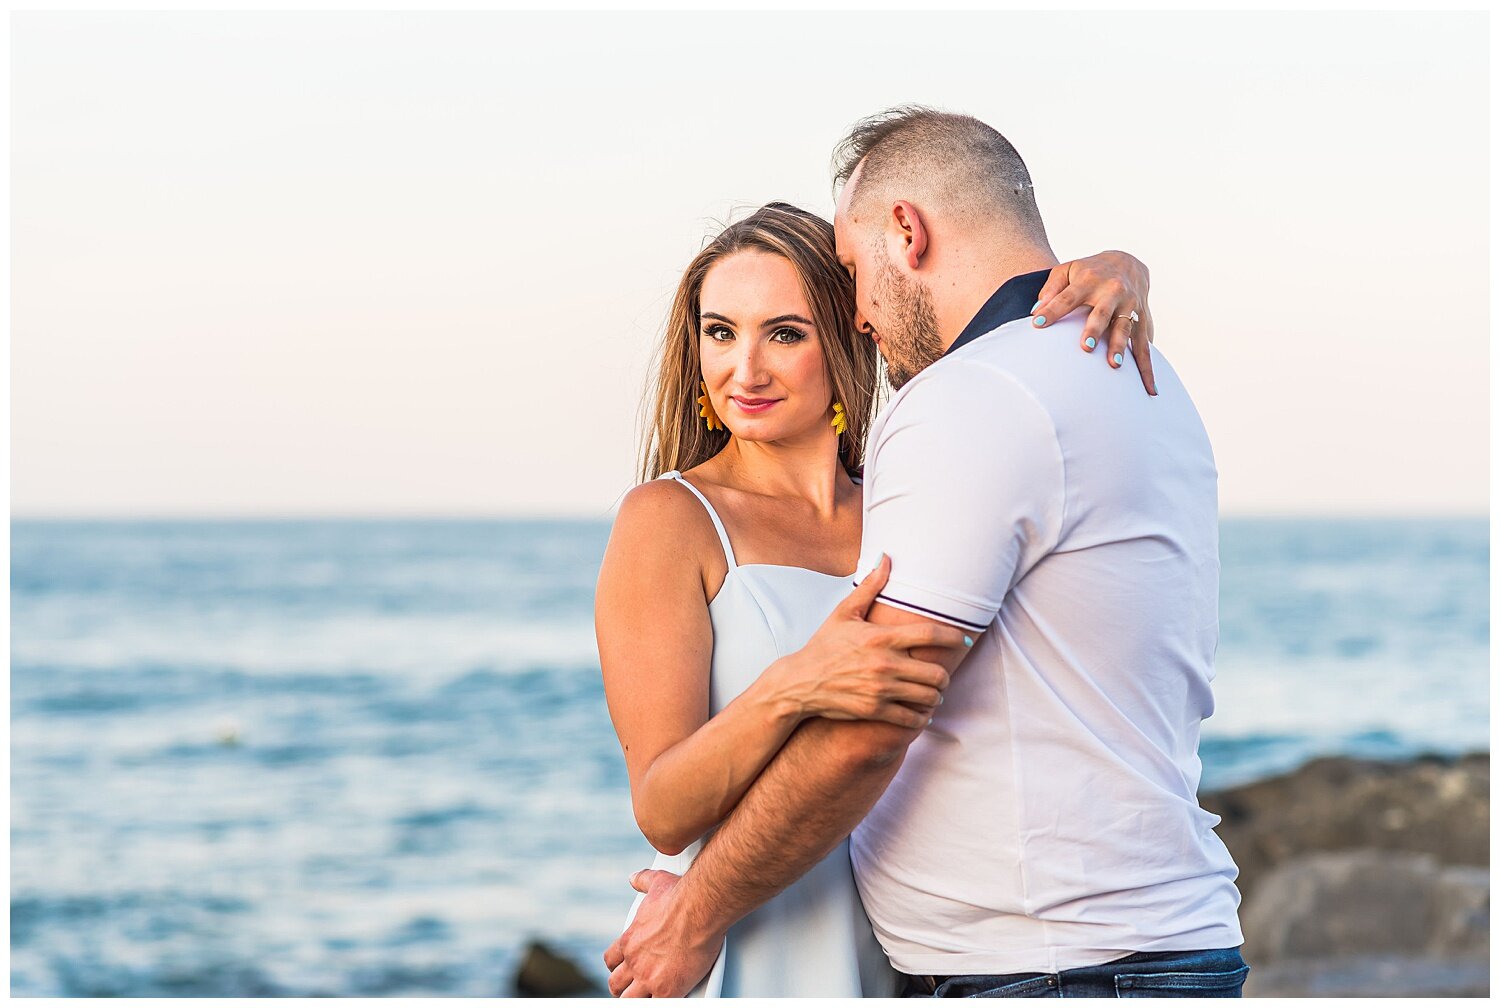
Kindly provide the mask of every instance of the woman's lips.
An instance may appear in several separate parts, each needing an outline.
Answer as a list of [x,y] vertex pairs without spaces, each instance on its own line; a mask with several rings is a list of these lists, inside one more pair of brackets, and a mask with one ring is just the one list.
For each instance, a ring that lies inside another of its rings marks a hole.
[[757,414],[765,412],[778,403],[781,400],[769,399],[749,399],[733,396],[731,398],[742,411],[751,414]]

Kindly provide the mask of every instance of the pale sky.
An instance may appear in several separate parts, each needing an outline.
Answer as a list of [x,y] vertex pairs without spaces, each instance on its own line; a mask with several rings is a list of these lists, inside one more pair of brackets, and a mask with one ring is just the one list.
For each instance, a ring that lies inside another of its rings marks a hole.
[[1006,134],[1029,164],[1055,252],[1065,259],[1123,247],[1151,267],[1158,345],[1185,381],[1214,441],[1223,514],[1479,514],[1488,510],[1489,250],[1488,22],[1486,13],[718,13],[15,13],[12,18],[12,506],[17,515],[565,514],[603,518],[633,479],[645,370],[678,277],[718,220],[779,198],[830,216],[829,152],[851,122],[893,104],[916,102],[972,113]]

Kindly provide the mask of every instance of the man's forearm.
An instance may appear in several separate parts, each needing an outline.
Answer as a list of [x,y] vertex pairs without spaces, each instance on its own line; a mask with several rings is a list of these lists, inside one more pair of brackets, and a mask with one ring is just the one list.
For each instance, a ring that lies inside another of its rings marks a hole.
[[899,768],[907,746],[916,734],[890,725],[814,718],[803,723],[704,847],[681,883],[684,913],[719,933],[792,883],[836,847],[875,804]]

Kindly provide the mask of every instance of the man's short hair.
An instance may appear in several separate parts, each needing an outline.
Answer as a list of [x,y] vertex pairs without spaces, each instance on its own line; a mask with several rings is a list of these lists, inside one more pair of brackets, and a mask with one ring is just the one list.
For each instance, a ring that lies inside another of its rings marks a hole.
[[863,211],[875,197],[901,199],[922,191],[941,201],[944,209],[960,217],[999,219],[1030,239],[1047,242],[1029,171],[1015,148],[999,132],[974,117],[916,105],[906,105],[884,110],[855,124],[835,150],[833,161],[835,188],[847,184],[858,167],[860,175],[850,210]]

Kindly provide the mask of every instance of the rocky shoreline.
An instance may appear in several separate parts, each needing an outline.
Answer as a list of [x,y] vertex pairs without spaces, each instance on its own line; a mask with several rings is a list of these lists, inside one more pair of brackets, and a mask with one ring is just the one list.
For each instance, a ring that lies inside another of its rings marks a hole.
[[1217,831],[1240,866],[1241,920],[1245,936],[1244,954],[1251,967],[1246,996],[1488,996],[1489,988],[1489,753],[1473,753],[1458,757],[1424,756],[1398,762],[1334,757],[1317,759],[1289,774],[1200,796],[1203,807],[1223,817]]
[[[1217,830],[1239,865],[1244,954],[1251,967],[1246,996],[1380,997],[1489,995],[1489,753],[1481,752],[1457,757],[1423,756],[1398,762],[1334,757],[1315,759],[1292,773],[1202,795],[1200,804],[1223,818]],[[540,945],[529,949],[516,980],[517,992],[537,996],[602,993],[575,965]]]

